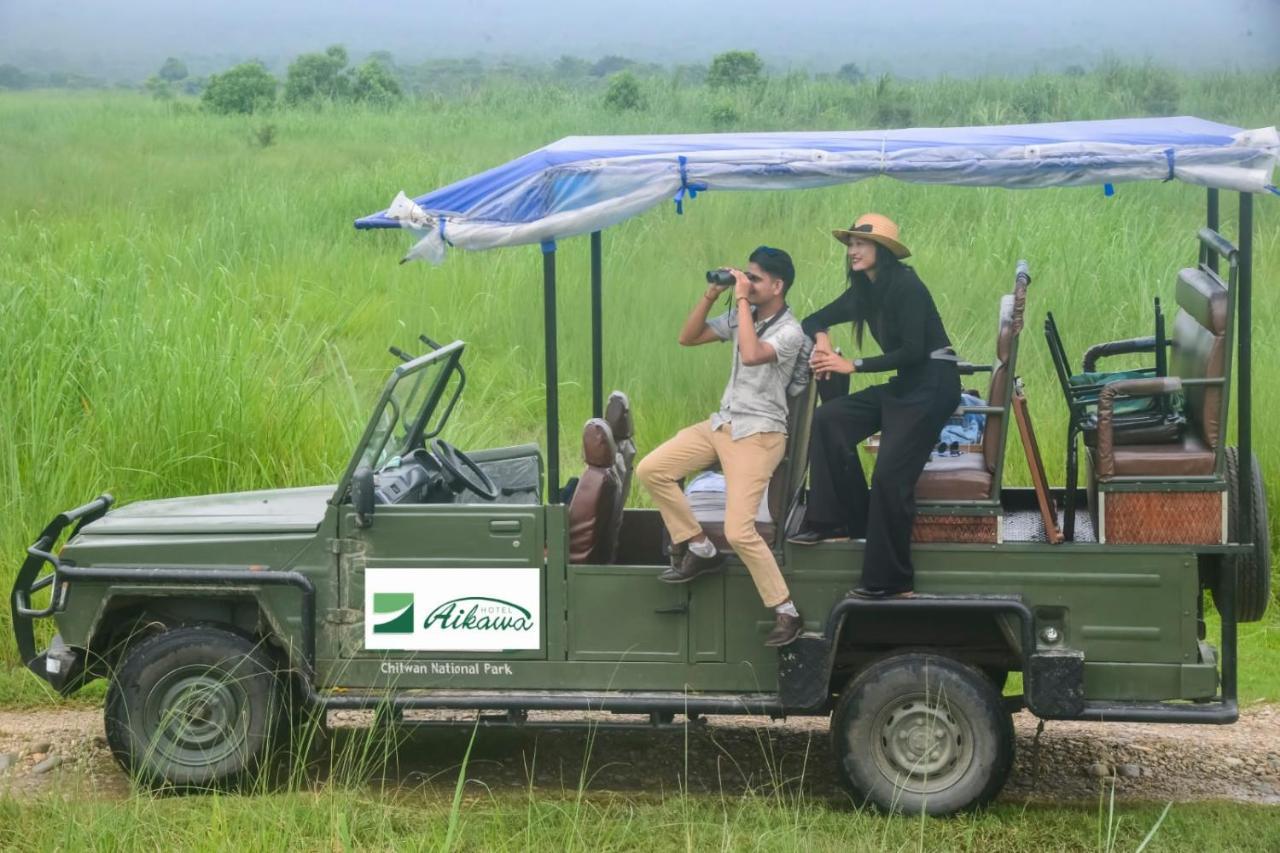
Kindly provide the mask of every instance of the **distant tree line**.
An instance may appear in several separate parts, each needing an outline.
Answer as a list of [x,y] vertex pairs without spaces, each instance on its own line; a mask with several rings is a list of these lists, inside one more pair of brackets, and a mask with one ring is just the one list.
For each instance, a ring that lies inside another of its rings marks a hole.
[[[486,63],[478,59],[434,59],[412,64],[400,63],[387,51],[375,51],[355,65],[342,45],[334,45],[321,52],[304,53],[294,58],[279,78],[263,62],[252,60],[206,77],[192,75],[181,57],[169,57],[138,87],[163,101],[182,96],[198,96],[205,110],[225,114],[250,114],[275,109],[346,103],[388,106],[409,97],[432,98],[464,96],[501,81],[581,88],[599,87],[602,107],[617,114],[648,111],[665,87],[703,87],[717,96],[708,110],[714,126],[734,126],[753,95],[767,85],[789,85],[810,79],[857,88],[872,100],[874,123],[884,127],[909,125],[915,116],[904,86],[886,74],[873,74],[853,60],[833,71],[811,75],[800,70],[770,75],[760,55],[750,50],[727,51],[711,57],[708,62],[663,66],[613,54],[593,60],[566,54],[549,63],[506,61]],[[1148,115],[1176,114],[1181,98],[1178,76],[1149,62],[1135,66],[1110,57],[1091,70],[1074,63],[1061,71],[1067,82],[1091,74],[1104,88]],[[1013,116],[1028,121],[1047,120],[1061,114],[1063,87],[1046,75],[1032,75],[1019,84],[1010,107]],[[0,90],[51,88],[109,88],[107,82],[76,74],[28,72],[11,64],[0,64]]]

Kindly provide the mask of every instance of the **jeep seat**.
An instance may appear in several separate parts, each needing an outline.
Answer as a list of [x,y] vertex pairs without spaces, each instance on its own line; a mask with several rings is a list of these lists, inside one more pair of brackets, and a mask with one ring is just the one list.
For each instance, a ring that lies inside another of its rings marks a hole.
[[580,478],[568,508],[569,562],[603,565],[610,562],[615,554],[621,514],[618,510],[623,500],[621,480],[616,467],[617,449],[608,424],[602,419],[593,418],[586,423],[583,433],[583,451],[586,468]]
[[[772,521],[756,523],[756,528],[766,543],[776,547],[784,533],[788,514],[796,503],[803,487],[808,464],[808,450],[812,419],[817,399],[817,383],[811,380],[800,393],[788,397],[788,431],[785,453],[768,484],[764,499]],[[723,551],[731,551],[724,533],[723,521],[701,522],[705,534]]]
[[[1191,384],[1184,387],[1187,428],[1180,441],[1155,444],[1121,444],[1116,440],[1111,418],[1100,416],[1097,446],[1089,450],[1096,478],[1103,480],[1116,476],[1182,477],[1214,474],[1224,432],[1223,413],[1224,389],[1222,385]],[[1229,292],[1220,279],[1202,269],[1188,268],[1179,272],[1176,293],[1179,308],[1174,324],[1169,374],[1180,379],[1216,379],[1225,382],[1229,317]],[[1162,387],[1158,381],[1146,383]],[[1144,382],[1136,379],[1131,387]]]
[[615,389],[609,396],[604,413],[604,419],[609,426],[617,449],[617,468],[621,482],[621,488],[624,503],[629,495],[637,450],[634,438],[634,424],[627,395]]
[[983,433],[981,453],[965,453],[957,457],[933,457],[917,481],[916,496],[922,502],[945,502],[957,500],[984,500],[992,498],[995,475],[1004,449],[1016,363],[1018,338],[1023,325],[1026,297],[1026,286],[1017,286],[1015,292],[1001,297],[995,359],[986,401],[987,406],[1004,410],[1001,414],[988,413]]

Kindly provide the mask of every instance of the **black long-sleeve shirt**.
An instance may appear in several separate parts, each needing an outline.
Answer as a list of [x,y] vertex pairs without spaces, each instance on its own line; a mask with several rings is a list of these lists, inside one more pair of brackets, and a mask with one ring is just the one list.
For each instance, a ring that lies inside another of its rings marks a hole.
[[[876,295],[865,319],[867,327],[882,351],[882,355],[862,358],[857,372],[868,373],[908,368],[928,361],[932,352],[951,345],[930,293],[913,269],[905,267],[893,282]],[[801,326],[808,337],[827,330],[834,324],[854,320],[854,291],[850,287],[833,301],[804,319]],[[880,289],[882,285],[872,282],[872,289]]]

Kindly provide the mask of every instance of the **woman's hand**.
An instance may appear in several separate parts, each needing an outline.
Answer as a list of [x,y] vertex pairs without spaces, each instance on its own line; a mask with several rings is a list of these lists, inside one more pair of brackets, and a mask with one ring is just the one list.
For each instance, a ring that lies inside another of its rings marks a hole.
[[852,362],[832,352],[822,352],[815,349],[810,361],[812,368],[820,379],[827,379],[832,373],[847,374],[855,373],[855,368]]
[[821,357],[833,355],[834,351],[831,346],[830,337],[826,332],[818,332],[815,336],[815,345],[809,360],[810,367],[815,371],[816,377],[819,381],[823,381],[829,378],[828,372],[818,370],[816,362]]

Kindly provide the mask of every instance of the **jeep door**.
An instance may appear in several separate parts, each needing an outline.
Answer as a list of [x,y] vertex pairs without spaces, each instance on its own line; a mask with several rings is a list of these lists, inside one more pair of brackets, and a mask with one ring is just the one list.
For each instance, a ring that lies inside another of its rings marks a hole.
[[359,527],[353,509],[345,508],[339,520],[345,547],[350,551],[339,574],[347,607],[359,615],[361,631],[348,631],[343,657],[371,659],[487,659],[499,654],[505,659],[546,659],[545,552],[545,508],[533,505],[455,504],[379,506],[369,527]]
[[[487,658],[546,659],[545,597],[546,509],[530,504],[413,502],[377,504],[366,514],[358,513],[350,498],[358,469],[378,470],[398,457],[404,458],[441,433],[467,381],[460,360],[464,344],[460,340],[442,347],[422,338],[434,351],[415,358],[404,355],[388,380],[332,499],[338,511],[336,586],[333,605],[325,613],[326,630],[321,630],[321,657],[341,661],[428,661]],[[341,681],[367,683],[375,669],[355,665]],[[430,665],[409,668],[413,674],[432,675]],[[439,492],[422,500],[440,501]]]

